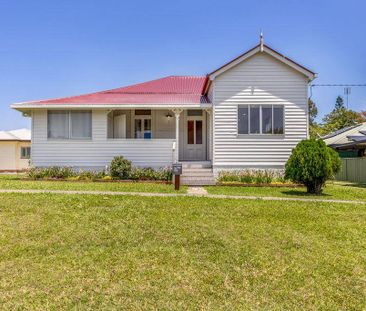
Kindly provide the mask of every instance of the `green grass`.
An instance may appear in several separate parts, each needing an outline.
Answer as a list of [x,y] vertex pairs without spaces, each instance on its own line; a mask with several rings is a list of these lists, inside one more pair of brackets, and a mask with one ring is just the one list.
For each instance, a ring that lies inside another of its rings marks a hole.
[[213,194],[238,195],[249,196],[261,196],[286,197],[291,198],[302,197],[322,199],[332,199],[347,200],[366,201],[366,184],[362,184],[338,182],[331,182],[333,183],[328,183],[321,195],[310,195],[306,193],[306,188],[302,187],[298,188],[282,187],[251,187],[229,186],[210,186],[206,187],[208,193]]
[[364,310],[366,289],[366,209],[364,205],[348,204],[234,200],[184,197],[152,197],[39,194],[0,194],[0,306],[4,309],[99,310],[104,309],[153,310],[321,310]]
[[[152,183],[122,182],[103,182],[81,181],[55,181],[33,180],[24,180],[24,175],[17,175],[0,175],[0,189],[39,189],[58,190],[74,190],[97,191],[114,191],[137,192],[152,192],[167,193],[178,192],[174,190],[174,185],[170,185],[150,182]],[[182,186],[178,193],[185,193],[188,187]]]

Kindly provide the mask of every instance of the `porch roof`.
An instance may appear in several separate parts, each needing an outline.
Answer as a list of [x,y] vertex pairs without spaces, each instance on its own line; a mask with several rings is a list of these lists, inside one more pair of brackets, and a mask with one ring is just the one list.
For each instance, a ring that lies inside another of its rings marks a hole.
[[207,82],[207,77],[199,76],[169,76],[167,77],[146,82],[119,88],[76,96],[36,101],[26,102],[12,105],[13,108],[40,108],[52,106],[53,107],[73,106],[78,107],[88,106],[97,107],[121,106],[125,107],[136,106],[178,106],[188,106],[205,104],[209,104],[209,100],[204,93]]

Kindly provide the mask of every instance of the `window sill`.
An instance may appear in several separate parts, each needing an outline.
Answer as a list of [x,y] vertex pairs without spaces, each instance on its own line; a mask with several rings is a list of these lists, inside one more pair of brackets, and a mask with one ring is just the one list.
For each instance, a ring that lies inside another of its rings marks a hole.
[[281,139],[285,138],[285,134],[237,134],[237,138],[246,139]]
[[75,141],[91,141],[94,139],[90,138],[47,138],[48,141],[62,141],[66,142]]

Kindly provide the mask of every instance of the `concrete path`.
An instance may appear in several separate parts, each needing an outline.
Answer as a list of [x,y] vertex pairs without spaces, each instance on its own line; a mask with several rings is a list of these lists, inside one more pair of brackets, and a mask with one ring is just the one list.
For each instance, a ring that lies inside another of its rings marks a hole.
[[191,197],[203,197],[207,198],[230,199],[257,200],[272,201],[289,201],[312,202],[329,202],[333,203],[356,204],[362,204],[366,206],[366,201],[361,201],[341,200],[333,199],[325,200],[327,199],[305,198],[274,197],[269,197],[229,195],[209,194],[189,193],[185,194],[179,193],[158,193],[136,192],[128,192],[106,191],[94,191],[72,190],[49,190],[45,189],[41,190],[31,189],[26,190],[24,189],[0,189],[0,193],[13,193],[36,194],[42,193],[65,194],[69,194],[73,195],[77,194],[84,195],[105,195],[122,196],[127,195],[147,197],[182,197],[186,196]]
[[188,187],[187,193],[190,195],[206,195],[208,194],[207,190],[200,186],[190,186],[192,187]]

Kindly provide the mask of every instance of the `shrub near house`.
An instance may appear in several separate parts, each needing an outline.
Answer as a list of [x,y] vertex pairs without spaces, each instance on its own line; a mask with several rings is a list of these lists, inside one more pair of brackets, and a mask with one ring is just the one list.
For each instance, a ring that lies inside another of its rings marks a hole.
[[297,183],[301,183],[305,185],[308,193],[320,194],[321,193],[326,181],[334,176],[341,168],[341,161],[337,153],[332,149],[326,146],[326,144],[321,140],[310,139],[301,141],[293,150],[291,155],[285,166],[285,178]]
[[109,172],[109,176],[107,172],[101,171],[85,171],[81,170],[77,171],[70,167],[56,167],[58,166],[40,168],[36,167],[28,170],[27,176],[32,179],[48,179],[71,180],[89,180],[98,181],[104,180],[104,181],[113,179],[116,180],[130,180],[137,181],[141,180],[148,181],[161,181],[170,182],[172,179],[172,172],[171,168],[163,168],[156,170],[152,168],[145,168],[133,167],[130,161],[121,156],[116,156],[111,162]]

